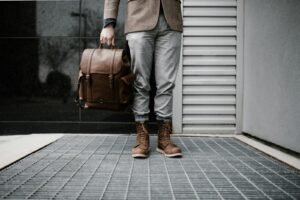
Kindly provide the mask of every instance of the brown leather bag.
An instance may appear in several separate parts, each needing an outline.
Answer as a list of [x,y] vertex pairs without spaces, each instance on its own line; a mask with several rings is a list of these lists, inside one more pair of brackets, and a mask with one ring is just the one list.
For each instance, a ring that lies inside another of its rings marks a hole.
[[78,84],[78,103],[81,108],[89,108],[110,110],[121,111],[126,109],[132,100],[133,84],[135,77],[133,73],[131,72],[129,60],[126,51],[122,49],[113,49],[97,48],[95,49],[85,49],[82,54],[80,65],[80,68]]

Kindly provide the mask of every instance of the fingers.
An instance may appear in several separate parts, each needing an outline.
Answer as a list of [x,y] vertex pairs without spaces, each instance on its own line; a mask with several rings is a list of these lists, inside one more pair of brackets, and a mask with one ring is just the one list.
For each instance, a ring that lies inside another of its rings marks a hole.
[[112,37],[111,37],[107,38],[106,42],[107,40],[107,45],[110,46],[111,46],[112,42]]
[[107,44],[109,46],[115,46],[115,37],[114,30],[112,29],[108,29],[104,28],[101,33],[100,36],[100,43],[103,44]]
[[102,35],[100,37],[100,44],[105,44],[105,41]]
[[100,39],[100,43],[103,44],[107,44],[109,46],[115,46],[115,38],[106,38],[104,37]]
[[112,45],[114,48],[115,44],[115,38],[113,36],[112,41]]
[[115,38],[113,37],[101,37],[100,39],[100,43],[103,44],[107,44],[109,46],[115,46]]
[[102,40],[100,40],[101,44],[107,44],[109,46],[115,46],[115,39],[113,38],[102,38]]
[[102,44],[108,44],[108,39],[106,37],[102,37],[101,41],[100,39],[101,43]]
[[102,33],[100,36],[100,43],[103,44],[107,44],[108,40],[107,36],[104,36]]

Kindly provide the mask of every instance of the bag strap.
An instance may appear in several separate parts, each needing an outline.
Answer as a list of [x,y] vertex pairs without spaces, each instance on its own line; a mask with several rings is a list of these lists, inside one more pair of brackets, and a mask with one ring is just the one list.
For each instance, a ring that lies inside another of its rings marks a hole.
[[91,80],[90,82],[90,74],[92,59],[94,53],[96,49],[93,49],[89,57],[88,64],[87,72],[85,82],[86,80],[86,87],[87,95],[87,99],[92,99],[92,94],[90,89],[88,88],[92,87],[90,85]]
[[90,74],[92,59],[93,55],[96,49],[93,49],[91,53],[90,54],[88,61],[88,65],[86,77],[87,75],[89,78]]
[[110,88],[113,88],[114,87],[113,82],[113,72],[115,57],[116,53],[116,49],[115,48],[112,52],[113,56],[112,54],[112,59],[110,67],[109,78],[109,82]]
[[84,78],[84,77],[81,72],[82,71],[80,71],[78,79],[77,88],[77,94],[75,99],[74,100],[75,102],[79,107],[81,110],[84,106],[84,103],[82,99],[80,99],[79,93],[81,80]]

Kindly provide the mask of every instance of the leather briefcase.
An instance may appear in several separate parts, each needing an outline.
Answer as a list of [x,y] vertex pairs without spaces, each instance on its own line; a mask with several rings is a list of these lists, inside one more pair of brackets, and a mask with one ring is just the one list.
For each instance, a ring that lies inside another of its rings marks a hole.
[[125,110],[132,101],[133,85],[135,77],[130,68],[129,56],[127,54],[125,50],[112,48],[113,49],[107,49],[99,47],[94,49],[85,49],[82,54],[80,64],[80,69],[78,83],[78,94],[77,103],[82,108],[88,108],[110,110],[120,111]]

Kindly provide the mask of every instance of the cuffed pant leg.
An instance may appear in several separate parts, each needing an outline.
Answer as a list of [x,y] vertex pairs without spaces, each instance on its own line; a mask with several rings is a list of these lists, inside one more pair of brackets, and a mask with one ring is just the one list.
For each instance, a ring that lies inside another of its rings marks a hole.
[[150,83],[151,67],[152,69],[153,57],[154,41],[155,37],[154,34],[150,31],[146,32],[136,32],[127,34],[126,37],[130,49],[131,59],[131,68],[136,77],[134,84],[134,98],[132,106],[132,110],[134,114],[135,121],[142,121],[149,120],[149,111],[150,113],[149,104],[149,92],[151,88]]
[[155,106],[154,108],[156,115],[157,120],[170,119],[172,118],[172,110],[173,90],[175,86],[175,82],[178,70],[180,57],[181,45],[181,33],[168,29],[161,32],[158,36],[155,45],[155,71],[156,87],[157,89],[155,99]]

